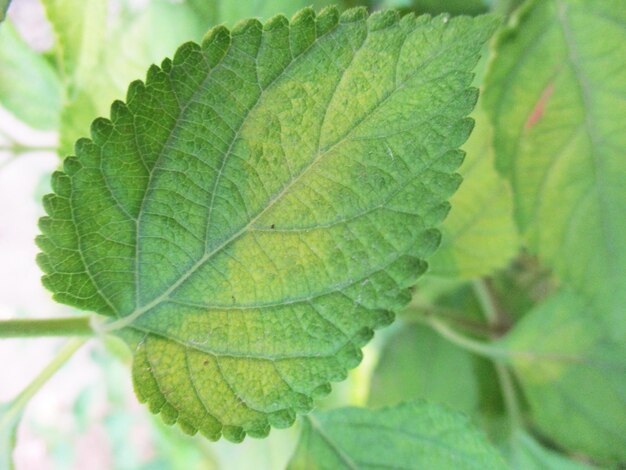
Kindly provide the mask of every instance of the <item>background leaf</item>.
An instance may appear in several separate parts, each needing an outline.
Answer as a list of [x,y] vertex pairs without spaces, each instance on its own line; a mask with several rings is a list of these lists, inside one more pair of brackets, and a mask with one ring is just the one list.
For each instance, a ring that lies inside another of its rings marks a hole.
[[495,171],[492,141],[492,127],[479,104],[473,116],[476,121],[474,131],[464,147],[466,157],[459,171],[465,180],[450,201],[452,209],[442,226],[442,245],[429,263],[429,275],[466,279],[476,278],[487,275],[504,266],[517,252],[519,244],[517,230],[513,217],[513,203],[510,185]]
[[615,314],[615,336],[624,335],[623,308],[626,302],[626,193],[623,189],[626,167],[623,150],[626,146],[626,72],[623,59],[626,54],[626,10],[622,1],[548,0],[528,2],[519,12],[509,28],[502,32],[496,44],[496,58],[487,77],[484,101],[495,127],[495,142],[497,165],[513,184],[517,220],[527,239],[529,247],[547,265],[554,268],[560,277],[596,302],[602,310]]
[[62,97],[62,89],[60,81],[54,69],[46,59],[27,45],[10,22],[5,22],[0,29],[0,104],[17,117],[32,127],[40,129],[51,129],[58,126]]
[[316,468],[322,469],[387,468],[391,465],[395,468],[440,468],[493,469],[506,468],[497,451],[489,445],[483,435],[473,428],[467,417],[439,406],[422,402],[414,402],[377,410],[346,408],[323,413],[317,413],[305,419],[300,441],[293,457],[287,468],[293,470]]
[[421,399],[446,405],[453,409],[471,414],[477,410],[479,402],[479,387],[473,367],[473,359],[471,354],[442,338],[428,326],[413,324],[404,324],[393,334],[389,336],[380,354],[380,358],[372,377],[369,401],[370,406],[393,405],[401,402]]
[[449,13],[453,15],[475,15],[486,12],[488,8],[487,4],[488,0],[383,0],[377,3],[379,7],[386,8],[397,8],[410,9],[419,14],[429,14],[436,15],[444,13]]
[[447,214],[447,198],[458,185],[459,146],[466,140],[472,124],[465,118],[475,104],[476,90],[469,88],[479,50],[495,26],[492,19],[399,18],[395,12],[378,13],[368,19],[362,8],[341,15],[331,8],[316,18],[311,10],[302,10],[290,27],[282,16],[261,27],[257,21],[242,23],[231,33],[223,27],[214,29],[201,46],[186,44],[159,68],[150,68],[146,83],[132,83],[125,103],[114,102],[111,120],[99,119],[92,124],[92,139],[77,142],[77,158],[66,158],[64,170],[53,175],[55,193],[44,200],[50,217],[41,219],[40,264],[47,274],[43,280],[59,301],[117,318],[114,325],[135,350],[133,373],[137,395],[169,423],[178,422],[184,430],[239,441],[247,434],[266,436],[270,426],[284,427],[312,406],[312,397],[329,393],[329,382],[341,380],[361,359],[360,347],[411,298],[408,289],[425,267],[422,259],[435,248],[439,237],[433,227]]
[[514,360],[513,365],[529,404],[533,420],[541,432],[564,447],[576,452],[585,453],[600,461],[620,462],[626,460],[626,447],[624,443],[624,430],[626,426],[626,356],[623,342],[617,342],[612,336],[612,327],[607,318],[589,308],[589,303],[576,294],[564,290],[540,304],[521,321],[505,338],[504,343],[510,350],[525,353]]
[[6,17],[6,13],[10,4],[11,0],[0,0],[0,22],[4,21]]
[[592,468],[579,462],[569,459],[555,451],[546,448],[525,432],[518,430],[514,435],[512,441],[513,448],[511,452],[510,461],[512,468],[518,470],[589,470]]
[[[213,8],[215,12],[216,18],[215,24],[225,23],[228,26],[233,26],[244,18],[254,18],[264,21],[269,19],[276,14],[282,14],[288,18],[303,8],[310,7],[319,10],[328,5],[337,4],[341,5],[342,1],[322,0],[275,0],[253,1],[236,2],[225,0],[215,0],[212,2],[205,2],[214,4]],[[203,3],[202,0],[189,0],[191,4],[196,4]],[[205,10],[210,7],[204,6]]]

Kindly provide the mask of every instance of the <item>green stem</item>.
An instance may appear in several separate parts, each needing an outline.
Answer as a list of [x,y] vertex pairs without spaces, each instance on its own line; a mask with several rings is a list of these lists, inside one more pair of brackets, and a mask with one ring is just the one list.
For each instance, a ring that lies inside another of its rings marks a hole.
[[9,406],[5,413],[0,416],[0,430],[16,420],[28,402],[41,388],[65,363],[88,339],[83,338],[71,340],[64,345],[55,357],[35,379],[25,388],[21,391],[17,397],[11,401]]
[[[511,426],[511,430],[515,430],[523,425],[522,415],[516,390],[512,375],[509,369],[502,359],[493,357],[493,361],[503,395],[505,405]],[[479,279],[474,282],[473,286],[486,319],[489,325],[496,327],[500,321],[500,315],[494,298],[485,280]]]
[[443,337],[447,339],[451,342],[469,351],[488,358],[490,359],[501,358],[505,358],[510,356],[512,352],[494,347],[487,343],[469,338],[454,331],[449,325],[433,317],[427,317],[426,321],[431,327]]
[[498,325],[500,316],[495,301],[485,280],[483,279],[478,279],[473,282],[473,288],[489,325],[494,326]]
[[79,316],[75,317],[46,319],[24,319],[0,320],[0,338],[31,337],[54,336],[93,336],[95,333],[91,325],[91,317],[87,316]]
[[494,365],[500,384],[504,400],[505,407],[507,411],[512,429],[516,429],[522,426],[523,421],[514,382],[510,370],[501,361],[495,360]]
[[6,151],[14,153],[40,152],[56,152],[58,147],[52,146],[38,146],[24,145],[17,143],[10,145],[0,145],[0,151]]
[[434,317],[426,316],[420,320],[432,328],[443,337],[458,346],[471,352],[489,359],[495,361],[507,362],[512,359],[537,360],[577,363],[581,362],[581,357],[562,354],[544,353],[540,353],[529,351],[520,351],[501,348],[493,345],[493,342],[487,342],[467,337],[459,333],[452,328],[445,322]]

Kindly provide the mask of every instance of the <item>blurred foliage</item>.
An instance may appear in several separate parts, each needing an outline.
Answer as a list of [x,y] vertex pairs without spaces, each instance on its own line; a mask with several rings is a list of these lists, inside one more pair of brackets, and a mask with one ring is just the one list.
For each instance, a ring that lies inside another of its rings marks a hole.
[[369,405],[376,407],[420,399],[443,404],[468,414],[472,414],[477,410],[479,402],[479,391],[478,378],[473,369],[473,354],[447,341],[426,325],[406,324],[389,337],[380,354],[380,358],[372,378],[369,400]]
[[377,8],[396,8],[407,11],[412,11],[418,14],[427,14],[436,15],[444,13],[448,13],[452,15],[475,15],[487,12],[489,8],[486,0],[447,0],[443,1],[439,0],[384,0],[375,3]]
[[62,103],[62,84],[60,78],[46,57],[30,48],[16,31],[11,22],[7,21],[0,28],[0,102],[2,106],[28,125],[40,129],[57,129],[59,125],[59,114]]
[[624,357],[624,343],[615,341],[609,318],[595,311],[584,297],[564,289],[535,307],[515,328],[505,339],[504,343],[510,350],[525,353],[514,357],[513,366],[528,400],[533,421],[542,433],[565,448],[590,456],[601,462],[616,464],[626,461],[626,448],[623,444],[626,425],[626,383],[626,363]]

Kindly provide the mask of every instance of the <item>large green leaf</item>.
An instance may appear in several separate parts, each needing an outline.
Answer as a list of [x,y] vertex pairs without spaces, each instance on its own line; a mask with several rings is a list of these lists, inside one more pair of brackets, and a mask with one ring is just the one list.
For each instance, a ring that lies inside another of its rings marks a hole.
[[44,58],[25,43],[9,21],[0,27],[0,104],[25,123],[35,128],[50,129],[58,125],[62,96],[62,91],[59,78],[53,68]]
[[529,403],[532,416],[536,424],[543,433],[563,446],[576,452],[582,452],[602,461],[626,461],[625,431],[626,427],[626,349],[623,341],[617,342],[612,337],[612,328],[607,319],[590,309],[589,304],[579,296],[570,292],[562,291],[538,306],[524,318],[507,336],[504,343],[511,351],[515,351],[513,365]]
[[263,25],[251,19],[230,32],[222,26],[212,30],[201,46],[185,43],[171,59],[149,69],[147,81],[131,83],[126,103],[114,102],[110,119],[97,119],[92,126],[92,140],[80,139],[76,153],[53,178],[55,193],[44,199],[50,217],[41,219],[40,262],[46,274],[42,280],[59,301],[118,319],[107,328],[118,330],[135,349],[133,373],[137,395],[168,422],[178,421],[185,430],[238,441],[246,434],[265,436],[271,426],[289,426],[296,413],[311,410],[313,396],[324,394],[361,360],[360,347],[372,337],[372,329],[391,322],[394,311],[410,300],[409,288],[426,266],[423,260],[436,246],[440,237],[433,227],[443,219],[449,207],[446,199],[460,183],[455,171],[463,156],[458,149],[470,132],[472,122],[465,118],[475,104],[477,91],[469,87],[480,47],[494,29],[493,19],[406,17],[400,20],[395,12],[378,13],[368,18],[364,9],[351,10],[340,16],[334,8],[317,15],[305,8],[289,24],[282,15]]
[[626,176],[626,65],[626,11],[623,0],[542,0],[528,2],[513,20],[513,26],[504,30],[497,41],[496,56],[487,79],[484,102],[495,125],[495,142],[498,167],[513,183],[517,220],[527,236],[529,246],[566,281],[617,315],[616,332],[623,334],[626,330],[622,317],[626,300],[626,192],[623,187]]
[[467,417],[440,406],[423,402],[414,402],[377,410],[346,408],[315,414],[306,418],[298,446],[287,470],[322,469],[334,470],[367,468],[372,469],[445,469],[452,468],[475,469],[495,469],[506,468],[498,453],[472,425]]
[[519,245],[517,230],[513,217],[513,204],[510,184],[495,171],[492,141],[492,127],[479,105],[473,115],[476,121],[475,130],[465,146],[466,157],[460,169],[465,182],[450,200],[452,207],[450,214],[442,226],[442,244],[430,263],[429,274],[457,278],[474,278],[487,275],[502,267],[516,254]]
[[403,401],[422,399],[446,405],[453,409],[470,414],[476,411],[479,403],[478,391],[478,382],[473,369],[473,359],[470,353],[454,345],[440,336],[432,329],[424,325],[407,324],[388,338],[372,377],[369,403],[374,406],[397,404]]

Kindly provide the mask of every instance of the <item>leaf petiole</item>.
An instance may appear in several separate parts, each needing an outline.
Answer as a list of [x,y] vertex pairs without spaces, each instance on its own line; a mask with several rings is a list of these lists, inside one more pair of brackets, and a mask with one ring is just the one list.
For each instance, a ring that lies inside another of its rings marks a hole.
[[73,316],[75,317],[44,319],[22,319],[0,320],[0,338],[33,337],[56,336],[95,336],[96,332],[93,327],[93,318],[90,316]]
[[[510,424],[512,430],[522,427],[523,423],[519,400],[511,372],[504,361],[501,358],[493,357],[493,363],[497,374]],[[487,283],[484,279],[479,279],[473,282],[474,290],[481,306],[484,315],[489,325],[493,326],[497,325],[500,321],[501,316],[497,306],[496,300],[491,292]],[[511,439],[513,438],[513,434],[511,434]]]
[[11,401],[2,405],[0,412],[0,433],[4,432],[16,426],[20,418],[22,411],[30,400],[42,387],[67,361],[87,340],[87,338],[76,338],[66,342],[51,362],[46,366],[42,372],[34,378],[32,382],[28,385]]

